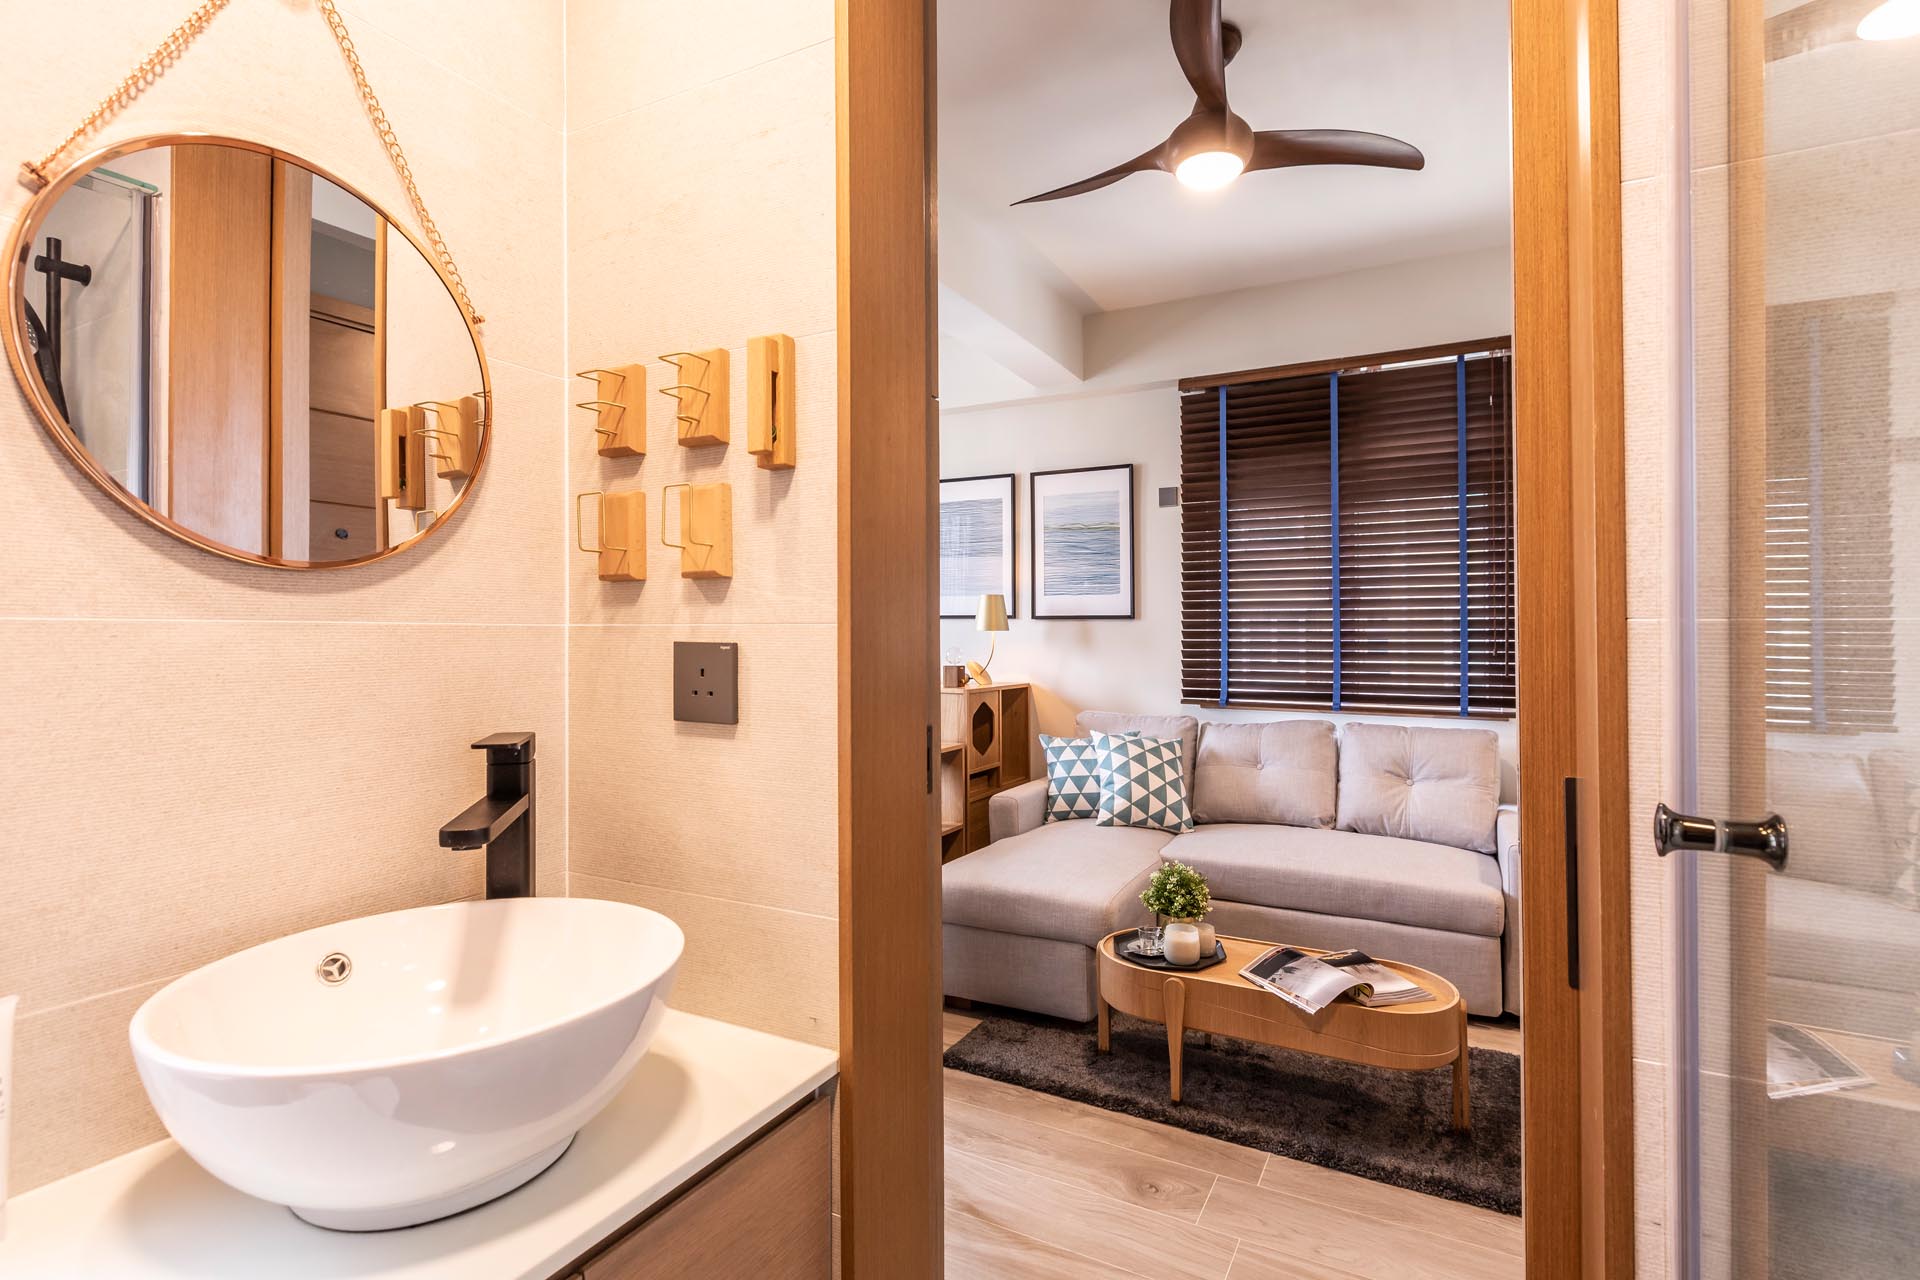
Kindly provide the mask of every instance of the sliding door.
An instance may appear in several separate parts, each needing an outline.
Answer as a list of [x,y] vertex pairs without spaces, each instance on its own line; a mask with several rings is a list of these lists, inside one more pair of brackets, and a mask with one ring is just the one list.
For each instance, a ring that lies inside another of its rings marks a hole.
[[1707,823],[1669,822],[1671,1107],[1670,1273],[1683,1277],[1913,1277],[1920,1272],[1920,2],[1714,0],[1678,20],[1676,105],[1683,122],[1673,206],[1679,255],[1675,305],[1682,317],[1677,386],[1679,500],[1667,577],[1674,585],[1666,801]]

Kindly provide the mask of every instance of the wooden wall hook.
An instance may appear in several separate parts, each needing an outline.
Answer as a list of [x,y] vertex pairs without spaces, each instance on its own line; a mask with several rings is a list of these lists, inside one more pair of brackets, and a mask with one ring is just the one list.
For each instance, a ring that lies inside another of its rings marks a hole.
[[646,403],[646,373],[644,364],[628,365],[580,370],[575,376],[596,379],[596,394],[594,398],[576,403],[576,407],[596,410],[595,432],[600,439],[596,450],[604,457],[644,456],[645,450]]
[[[646,577],[646,551],[644,538],[646,523],[644,491],[621,492],[587,491],[576,494],[576,544],[581,552],[598,555],[598,577],[605,581],[644,581]],[[586,545],[583,526],[583,507],[586,499],[597,494],[599,498],[596,546]]]
[[423,436],[426,426],[426,411],[418,406],[407,406],[381,410],[376,421],[376,497],[381,500],[392,500],[399,510],[418,511],[427,509],[427,457],[430,449]]
[[748,449],[761,469],[792,469],[796,463],[795,384],[795,344],[792,337],[783,333],[751,338],[748,343],[748,400],[749,426]]
[[727,350],[715,348],[697,352],[671,352],[661,356],[661,361],[675,365],[678,381],[660,390],[676,400],[677,443],[688,446],[726,444],[729,440],[729,356]]
[[[705,579],[731,578],[733,574],[733,541],[731,519],[731,485],[723,482],[701,484],[679,483],[664,486],[662,493],[661,542],[681,551],[681,575],[686,578]],[[685,490],[680,505],[680,542],[674,542],[667,537],[667,494],[676,489]]]
[[414,406],[433,416],[434,425],[419,432],[427,446],[429,458],[436,464],[436,474],[445,479],[457,479],[469,476],[477,454],[477,440],[480,403],[477,397],[466,396],[455,402],[423,401]]

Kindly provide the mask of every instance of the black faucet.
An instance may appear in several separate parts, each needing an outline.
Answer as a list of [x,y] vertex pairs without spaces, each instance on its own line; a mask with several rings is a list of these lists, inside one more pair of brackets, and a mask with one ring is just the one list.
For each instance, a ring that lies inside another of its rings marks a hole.
[[487,753],[487,795],[439,829],[440,846],[458,851],[486,847],[486,895],[488,899],[533,895],[534,808],[535,788],[534,761],[535,737],[533,732],[493,734],[470,745]]

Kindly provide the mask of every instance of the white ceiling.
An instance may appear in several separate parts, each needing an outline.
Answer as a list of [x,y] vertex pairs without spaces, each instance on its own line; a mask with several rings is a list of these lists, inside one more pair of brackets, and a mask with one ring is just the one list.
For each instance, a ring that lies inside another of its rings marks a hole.
[[1164,0],[949,0],[939,5],[939,177],[943,219],[979,219],[996,235],[1016,237],[1057,270],[1067,300],[1079,310],[1111,310],[1502,245],[1510,239],[1507,0],[1228,0],[1225,13],[1244,30],[1245,44],[1227,72],[1230,103],[1255,129],[1342,128],[1386,133],[1418,145],[1428,160],[1422,172],[1333,167],[1256,172],[1217,193],[1193,193],[1162,173],[1139,174],[1101,191],[1056,202],[1010,209],[1010,202],[1093,174],[1157,144],[1190,110],[1193,96],[1172,56]]

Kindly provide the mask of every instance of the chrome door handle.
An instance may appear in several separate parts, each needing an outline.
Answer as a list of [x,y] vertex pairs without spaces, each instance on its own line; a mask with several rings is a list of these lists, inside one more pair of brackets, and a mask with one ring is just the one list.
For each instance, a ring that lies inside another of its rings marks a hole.
[[1771,814],[1756,822],[1722,821],[1677,813],[1661,802],[1656,807],[1654,822],[1655,849],[1661,857],[1676,851],[1719,852],[1758,858],[1766,862],[1776,871],[1783,870],[1788,858],[1789,842],[1787,823],[1779,814]]

